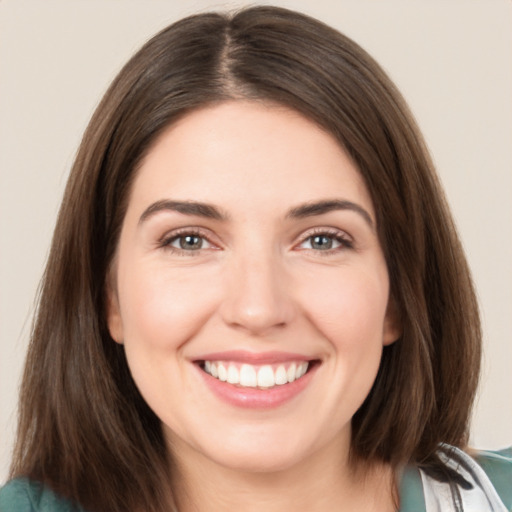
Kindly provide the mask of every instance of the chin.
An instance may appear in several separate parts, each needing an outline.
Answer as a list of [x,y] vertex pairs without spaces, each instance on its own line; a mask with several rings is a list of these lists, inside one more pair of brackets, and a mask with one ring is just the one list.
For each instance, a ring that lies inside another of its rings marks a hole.
[[286,435],[279,429],[273,431],[245,432],[241,427],[238,431],[232,431],[230,435],[217,438],[217,443],[204,443],[201,452],[218,465],[240,472],[255,473],[275,473],[292,469],[306,463],[318,449],[317,443],[318,437],[312,436],[308,439],[305,435],[294,435],[289,428]]
[[219,454],[215,457],[214,462],[228,469],[243,473],[253,473],[268,474],[281,472],[289,470],[299,465],[304,458],[303,454],[296,450],[292,450],[291,453],[287,451],[277,451],[269,450],[261,447],[252,451],[238,449],[231,453],[227,453]]

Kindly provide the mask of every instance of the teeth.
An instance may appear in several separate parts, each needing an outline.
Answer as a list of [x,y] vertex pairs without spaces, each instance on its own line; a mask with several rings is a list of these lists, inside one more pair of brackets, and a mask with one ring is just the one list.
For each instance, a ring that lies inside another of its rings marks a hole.
[[227,375],[227,382],[231,384],[239,384],[240,380],[240,377],[238,369],[233,365],[229,365]]
[[256,372],[253,366],[246,364],[242,364],[240,371],[240,385],[244,387],[256,387],[257,383],[257,377]]
[[277,369],[276,373],[275,374],[275,384],[278,385],[282,385],[288,383],[287,377],[287,373],[285,367],[281,365]]
[[244,387],[259,388],[271,388],[277,385],[282,385],[293,382],[301,377],[306,373],[309,366],[309,362],[295,363],[291,363],[287,368],[286,365],[279,365],[276,369],[269,365],[265,365],[257,367],[249,364],[242,364],[239,368],[235,363],[205,361],[203,370],[219,380]]
[[288,368],[287,375],[288,382],[292,382],[297,378],[296,371],[296,367],[295,363],[291,363],[293,364]]
[[228,380],[227,379],[227,371],[224,365],[219,363],[217,368],[218,370],[218,376],[219,380],[224,381]]
[[270,365],[265,365],[260,368],[257,375],[257,382],[259,387],[273,387],[275,384],[275,380],[274,373]]

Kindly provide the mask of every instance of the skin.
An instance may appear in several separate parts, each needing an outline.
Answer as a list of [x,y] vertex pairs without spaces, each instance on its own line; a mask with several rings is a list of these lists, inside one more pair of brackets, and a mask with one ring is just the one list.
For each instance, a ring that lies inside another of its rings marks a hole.
[[[363,478],[349,463],[351,418],[367,396],[376,376],[383,347],[395,341],[401,333],[389,304],[389,275],[375,229],[375,216],[371,198],[355,165],[332,136],[296,112],[280,106],[244,101],[233,101],[195,111],[168,128],[155,143],[143,161],[133,185],[117,251],[107,320],[113,340],[124,344],[131,373],[144,398],[162,422],[174,460],[173,475],[180,510],[262,510],[355,510],[393,510],[391,495],[392,476],[388,467],[366,467]],[[220,400],[206,385],[195,360],[202,354],[236,349],[257,353],[272,351],[300,353],[319,362],[305,390],[282,405],[268,409],[239,408]],[[222,220],[163,209],[147,214],[148,207],[162,201],[198,201],[212,205],[229,218]],[[299,205],[332,199],[348,201],[362,210],[340,209],[297,219],[288,214]],[[182,249],[183,236],[191,232],[200,246]],[[324,247],[314,244],[323,233]]]

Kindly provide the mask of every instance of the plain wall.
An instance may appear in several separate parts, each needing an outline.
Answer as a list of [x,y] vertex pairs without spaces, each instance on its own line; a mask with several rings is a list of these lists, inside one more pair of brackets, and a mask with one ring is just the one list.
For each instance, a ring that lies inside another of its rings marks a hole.
[[[477,447],[494,448],[512,444],[512,31],[512,2],[506,0],[284,0],[272,2],[317,16],[355,39],[383,65],[410,103],[427,140],[447,192],[474,275],[482,311],[485,337],[484,372],[472,430],[472,443]],[[64,184],[82,133],[97,102],[114,75],[135,50],[155,32],[180,17],[203,10],[231,8],[248,2],[175,1],[163,0],[0,0],[0,482],[5,480],[14,435],[17,394],[33,308],[33,301],[44,264]]]

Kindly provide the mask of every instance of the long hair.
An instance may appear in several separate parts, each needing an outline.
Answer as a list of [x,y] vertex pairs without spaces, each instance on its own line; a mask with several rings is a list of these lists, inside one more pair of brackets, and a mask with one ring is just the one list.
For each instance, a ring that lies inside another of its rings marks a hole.
[[162,130],[192,110],[231,99],[266,100],[288,106],[317,123],[334,136],[353,159],[365,181],[375,207],[378,233],[389,271],[392,300],[404,329],[400,340],[385,348],[375,385],[353,419],[352,454],[356,459],[384,461],[396,469],[411,461],[437,472],[444,468],[435,454],[440,442],[466,447],[468,424],[479,373],[481,335],[476,301],[468,267],[441,189],[421,135],[399,92],[375,61],[354,42],[328,26],[304,15],[276,7],[252,7],[231,15],[208,13],[185,18],[162,31],[142,47],[115,78],[89,123],[70,174],[43,280],[21,389],[18,434],[10,476],[33,477],[92,511],[165,510],[173,490],[168,488],[171,454],[167,454],[160,422],[141,397],[131,377],[122,347],[110,338],[105,319],[106,282],[137,167]]

